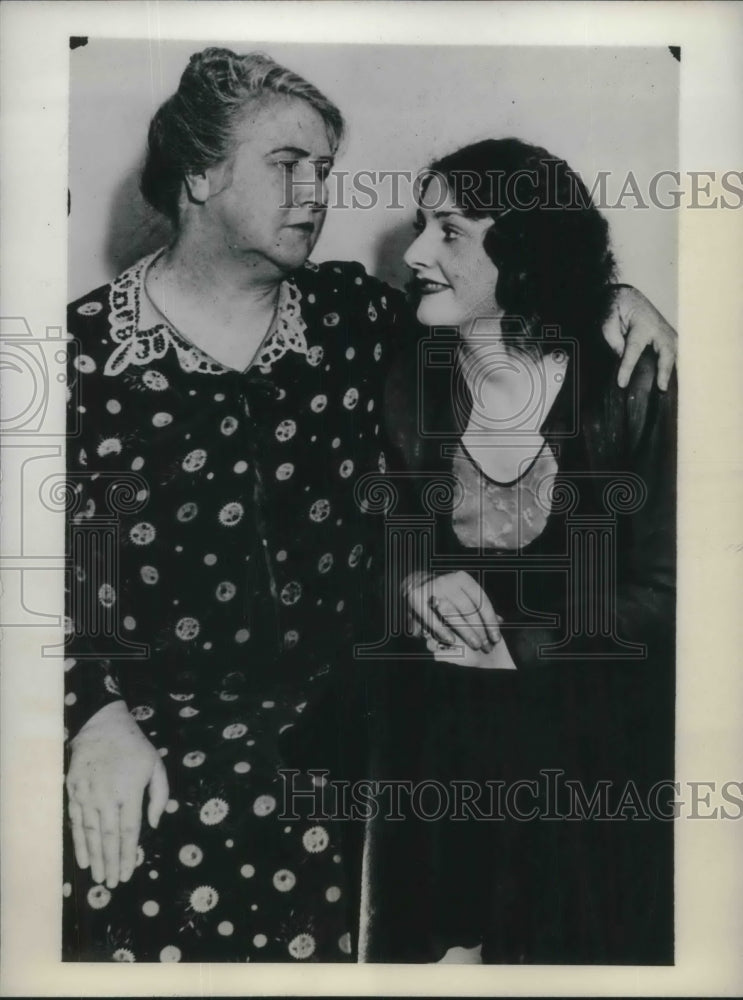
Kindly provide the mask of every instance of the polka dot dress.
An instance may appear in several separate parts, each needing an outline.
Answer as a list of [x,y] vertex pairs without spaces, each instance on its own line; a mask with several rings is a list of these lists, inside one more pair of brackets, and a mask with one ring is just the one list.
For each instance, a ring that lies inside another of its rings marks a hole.
[[68,492],[71,565],[67,590],[66,712],[69,737],[105,703],[121,698],[166,764],[171,797],[156,831],[143,822],[136,870],[130,882],[109,890],[76,867],[69,842],[65,849],[64,954],[68,960],[163,961],[350,961],[356,954],[339,825],[318,808],[326,792],[302,773],[294,787],[309,793],[287,802],[279,769],[287,764],[282,734],[299,725],[303,710],[320,697],[332,669],[353,669],[352,649],[379,562],[380,520],[365,513],[354,492],[361,476],[385,468],[378,420],[387,346],[395,321],[389,289],[367,277],[359,265],[309,265],[282,286],[277,322],[249,370],[241,373],[222,367],[161,322],[149,326],[140,304],[146,258],[112,283],[70,307]]

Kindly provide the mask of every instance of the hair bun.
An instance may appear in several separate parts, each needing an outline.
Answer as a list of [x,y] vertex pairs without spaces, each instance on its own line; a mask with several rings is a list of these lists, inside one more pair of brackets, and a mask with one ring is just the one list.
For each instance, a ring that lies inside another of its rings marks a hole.
[[239,56],[229,49],[216,47],[209,47],[191,56],[188,64],[181,77],[181,87],[193,85],[197,80],[201,86],[219,84],[229,78],[234,72],[235,65],[239,63]]
[[259,68],[269,70],[275,67],[280,69],[270,57],[261,52],[252,52],[247,55],[239,55],[230,49],[219,47],[208,47],[200,52],[193,54],[181,78],[179,89],[195,87],[220,90],[239,86],[244,79]]
[[229,49],[217,47],[209,47],[199,52],[195,53],[190,57],[187,70],[200,71],[208,67],[218,63],[223,63],[237,57],[236,53]]
[[177,224],[183,181],[187,173],[202,171],[225,159],[231,150],[237,124],[247,102],[262,94],[288,96],[307,101],[322,117],[330,139],[336,149],[343,132],[343,119],[338,109],[318,90],[302,78],[276,63],[265,54],[256,52],[240,55],[227,48],[208,47],[191,55],[175,93],[162,104],[152,119],[148,137],[148,153],[141,180],[141,189],[147,201]]

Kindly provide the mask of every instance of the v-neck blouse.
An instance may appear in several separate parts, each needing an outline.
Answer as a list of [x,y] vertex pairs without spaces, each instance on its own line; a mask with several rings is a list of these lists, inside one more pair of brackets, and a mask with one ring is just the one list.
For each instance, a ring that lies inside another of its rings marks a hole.
[[530,460],[515,481],[508,483],[499,483],[487,476],[460,440],[456,446],[452,461],[452,470],[461,489],[461,499],[452,513],[452,527],[460,543],[466,547],[475,549],[520,550],[535,540],[545,529],[552,507],[552,493],[559,468],[554,454],[546,440],[535,458]]

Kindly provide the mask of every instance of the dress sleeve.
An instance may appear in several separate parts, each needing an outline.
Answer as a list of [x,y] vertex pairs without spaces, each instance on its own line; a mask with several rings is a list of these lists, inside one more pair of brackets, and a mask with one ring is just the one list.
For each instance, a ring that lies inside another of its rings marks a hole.
[[[677,398],[675,376],[667,392],[660,392],[655,385],[655,363],[646,356],[642,359],[627,390],[612,389],[601,418],[587,427],[586,446],[595,469],[603,469],[602,484],[607,483],[606,472],[616,469],[617,499],[620,506],[625,499],[632,506],[631,485],[622,498],[622,471],[631,472],[645,497],[635,510],[617,517],[616,586],[613,603],[616,636],[627,642],[645,645],[655,652],[673,649],[675,629],[676,493],[676,408]],[[562,639],[576,601],[583,598],[579,589],[555,608],[541,609],[559,611],[562,628],[523,628],[505,636],[516,664],[521,669],[550,665],[550,654],[547,647]],[[601,659],[601,640],[585,635],[571,639],[571,652]],[[623,442],[623,455],[614,448],[617,441]],[[596,586],[587,579],[584,586]]]
[[95,436],[95,419],[97,390],[96,364],[91,356],[82,352],[79,341],[72,340],[68,345],[66,468],[67,472],[65,605],[66,622],[65,663],[65,727],[67,739],[72,739],[89,718],[105,705],[122,699],[114,658],[103,654],[111,651],[106,645],[116,632],[115,589],[110,578],[110,548],[97,520],[106,509],[106,491],[112,481],[96,469],[97,443]]

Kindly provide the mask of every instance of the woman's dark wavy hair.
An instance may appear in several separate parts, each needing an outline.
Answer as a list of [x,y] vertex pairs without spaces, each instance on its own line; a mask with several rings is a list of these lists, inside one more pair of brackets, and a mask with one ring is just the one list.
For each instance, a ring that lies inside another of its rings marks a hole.
[[301,77],[260,53],[238,55],[225,48],[211,47],[193,55],[181,77],[178,89],[157,111],[149,126],[147,156],[140,183],[142,194],[150,205],[177,224],[179,200],[184,176],[190,172],[200,172],[225,160],[234,148],[235,128],[248,102],[275,95],[306,100],[324,119],[331,146],[336,150],[343,136],[344,122],[339,109],[315,87]]
[[[567,163],[541,148],[512,137],[474,143],[432,163],[422,182],[423,190],[435,175],[443,178],[455,202],[468,216],[495,220],[484,236],[484,248],[499,271],[495,291],[496,301],[508,317],[522,317],[537,346],[542,326],[559,327],[562,335],[575,337],[588,346],[594,346],[612,304],[615,266],[609,243],[608,224],[596,208],[582,180]],[[504,329],[519,330],[519,325],[511,321]],[[525,338],[511,335],[526,347]],[[527,179],[516,182],[519,173]]]

